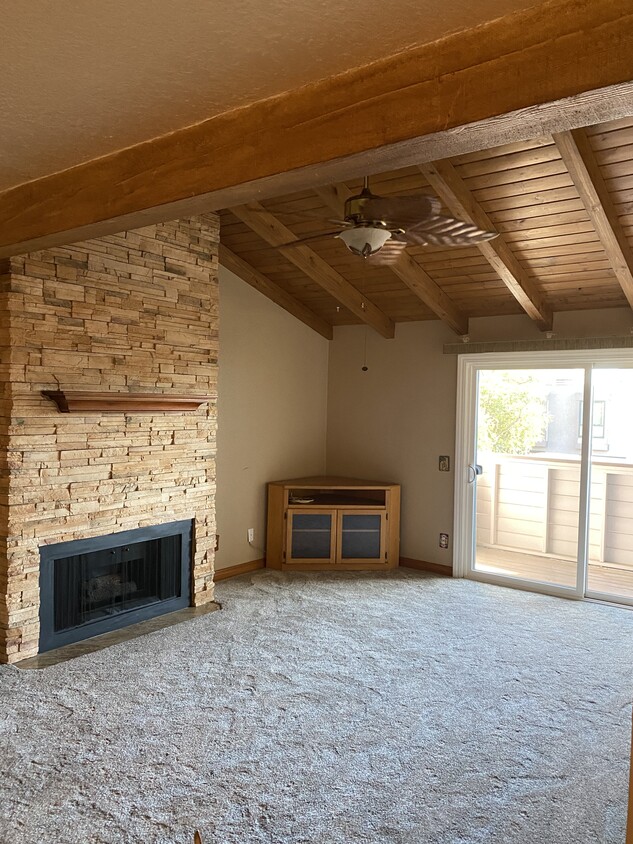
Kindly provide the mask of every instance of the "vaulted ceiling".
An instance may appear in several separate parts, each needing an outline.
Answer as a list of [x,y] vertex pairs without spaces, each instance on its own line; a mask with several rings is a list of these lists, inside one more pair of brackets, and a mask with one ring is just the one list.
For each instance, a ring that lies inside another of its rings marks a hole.
[[340,215],[345,196],[361,188],[359,179],[222,211],[222,263],[325,336],[331,335],[331,326],[366,322],[384,336],[392,336],[394,322],[441,318],[458,334],[468,333],[468,317],[526,313],[544,330],[552,327],[552,312],[577,309],[633,306],[633,117],[550,136],[542,137],[372,176],[371,191],[382,195],[424,192],[440,195],[445,212],[499,232],[499,238],[478,247],[452,248],[412,246],[393,267],[380,266],[350,253],[339,239],[328,238],[297,247],[278,245],[332,228],[325,220]]
[[[458,334],[466,333],[470,316],[524,312],[546,331],[557,309],[630,305],[633,301],[630,223],[633,14],[629,0],[481,0],[477,5],[459,0],[387,0],[363,8],[358,20],[343,19],[335,0],[248,0],[224,10],[210,0],[193,0],[184,7],[169,0],[111,0],[79,11],[76,4],[8,0],[1,9],[11,48],[2,52],[0,171],[0,258],[220,209],[223,214],[223,262],[327,337],[339,323],[363,321],[388,338],[399,320],[441,318]],[[361,176],[370,175],[377,194],[436,191],[450,214],[501,234],[488,244],[461,250],[409,248],[390,269],[351,256],[337,240],[286,245],[322,227],[324,218],[340,215],[345,197],[358,190]]]
[[3,0],[1,11],[3,48],[0,52],[0,110],[2,125],[0,136],[0,190],[164,134],[212,116],[345,71],[527,7],[539,5],[539,0],[450,0],[382,0],[363,5],[360,15],[338,0],[243,0],[231,3],[208,0],[106,0],[81,4],[64,0]]

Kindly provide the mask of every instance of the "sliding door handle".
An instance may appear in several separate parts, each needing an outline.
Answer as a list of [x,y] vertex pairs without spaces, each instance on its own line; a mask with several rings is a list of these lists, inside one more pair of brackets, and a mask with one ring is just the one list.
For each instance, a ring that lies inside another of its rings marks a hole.
[[482,465],[478,464],[469,464],[467,468],[468,470],[468,484],[473,484],[478,476],[483,474],[483,469]]

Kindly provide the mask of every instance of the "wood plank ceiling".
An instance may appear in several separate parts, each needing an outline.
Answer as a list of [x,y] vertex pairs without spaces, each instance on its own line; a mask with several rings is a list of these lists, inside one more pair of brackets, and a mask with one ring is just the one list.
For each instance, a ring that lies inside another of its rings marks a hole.
[[543,331],[551,328],[552,313],[568,310],[633,306],[633,117],[574,131],[480,151],[440,162],[372,175],[370,189],[378,194],[438,193],[447,213],[496,230],[501,237],[478,247],[455,248],[409,247],[401,260],[392,267],[377,266],[349,252],[339,239],[318,240],[301,247],[279,247],[282,243],[333,228],[324,221],[340,214],[345,197],[361,189],[358,180],[221,211],[222,263],[324,336],[331,336],[331,326],[366,322],[386,337],[393,336],[394,322],[442,318],[457,334],[467,334],[469,317],[527,313]]

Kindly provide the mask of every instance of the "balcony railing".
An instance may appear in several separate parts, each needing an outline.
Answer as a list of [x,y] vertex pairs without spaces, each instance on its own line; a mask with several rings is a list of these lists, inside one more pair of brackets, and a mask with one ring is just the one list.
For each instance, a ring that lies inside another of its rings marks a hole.
[[[580,494],[580,458],[569,455],[546,455],[514,456],[493,454],[479,456],[484,472],[477,478],[477,543],[479,547],[500,548],[537,555],[552,556],[562,560],[575,560],[577,556]],[[590,493],[589,555],[590,562],[633,569],[633,463],[600,458],[592,461]]]

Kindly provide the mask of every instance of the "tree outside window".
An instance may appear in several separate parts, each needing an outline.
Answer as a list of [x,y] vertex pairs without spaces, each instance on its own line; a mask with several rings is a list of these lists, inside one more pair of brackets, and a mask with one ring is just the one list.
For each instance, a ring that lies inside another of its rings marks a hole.
[[529,454],[537,444],[545,439],[549,419],[543,383],[527,373],[519,370],[513,371],[484,370],[480,373],[479,392],[478,450],[493,453],[522,455]]

